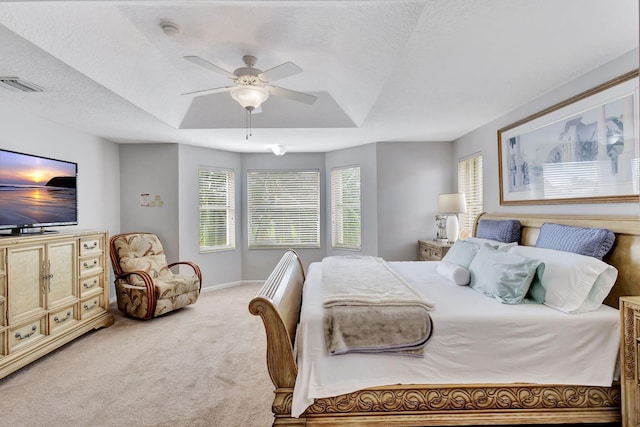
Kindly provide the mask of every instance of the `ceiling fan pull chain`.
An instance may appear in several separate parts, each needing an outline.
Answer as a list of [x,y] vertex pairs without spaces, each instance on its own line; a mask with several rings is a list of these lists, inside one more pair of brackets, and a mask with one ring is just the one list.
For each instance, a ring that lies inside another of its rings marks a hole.
[[249,134],[249,125],[250,127],[249,120],[250,114],[249,110],[246,110],[245,122],[246,134],[246,140],[248,140]]

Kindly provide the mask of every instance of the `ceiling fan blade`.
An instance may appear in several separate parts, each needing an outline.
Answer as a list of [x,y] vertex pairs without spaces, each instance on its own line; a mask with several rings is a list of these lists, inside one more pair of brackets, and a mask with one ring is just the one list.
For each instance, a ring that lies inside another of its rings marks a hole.
[[317,97],[312,95],[275,86],[270,86],[270,93],[277,96],[281,96],[295,101],[310,105],[316,101]]
[[266,82],[271,82],[279,80],[302,72],[303,71],[300,67],[295,64],[291,62],[286,62],[284,63],[265,71],[258,75],[260,79]]
[[183,58],[195,64],[217,73],[222,74],[230,78],[237,78],[233,73],[226,70],[200,57],[196,56],[184,56]]
[[219,93],[228,91],[235,86],[225,86],[227,87],[223,87],[213,88],[207,89],[194,91],[181,94],[182,95],[194,95],[198,96],[216,93]]

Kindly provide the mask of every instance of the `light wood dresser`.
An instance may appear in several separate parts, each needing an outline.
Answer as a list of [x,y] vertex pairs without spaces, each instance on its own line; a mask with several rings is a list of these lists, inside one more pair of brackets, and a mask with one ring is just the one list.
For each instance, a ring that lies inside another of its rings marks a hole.
[[640,297],[635,296],[633,297],[620,297],[621,330],[621,383],[623,427],[640,427]]
[[446,242],[441,242],[434,240],[418,240],[418,261],[441,261],[453,244]]
[[114,320],[109,308],[108,263],[107,233],[103,231],[78,231],[69,233],[59,233],[0,237],[0,379],[91,330],[112,325]]

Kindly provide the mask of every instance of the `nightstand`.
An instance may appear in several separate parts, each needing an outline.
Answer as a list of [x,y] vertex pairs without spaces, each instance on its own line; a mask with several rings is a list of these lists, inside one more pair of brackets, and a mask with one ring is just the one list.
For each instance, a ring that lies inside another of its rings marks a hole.
[[621,347],[620,351],[621,357],[621,401],[623,427],[635,427],[640,425],[640,348],[640,297],[635,296],[633,297],[624,297],[620,298],[621,331]]
[[446,254],[453,244],[453,243],[444,242],[440,242],[435,240],[418,240],[418,261],[440,261]]

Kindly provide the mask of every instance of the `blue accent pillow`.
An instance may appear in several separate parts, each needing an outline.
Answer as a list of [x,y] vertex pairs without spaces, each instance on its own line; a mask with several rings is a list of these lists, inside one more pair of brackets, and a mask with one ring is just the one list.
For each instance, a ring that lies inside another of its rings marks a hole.
[[599,228],[591,228],[570,226],[552,223],[545,223],[541,226],[539,235],[535,246],[541,248],[552,249],[594,257],[601,260],[611,249],[615,241],[615,235],[611,230]]
[[519,242],[521,231],[521,224],[519,220],[511,219],[513,220],[493,220],[481,219],[478,224],[476,237],[499,241],[504,243]]
[[528,301],[525,300],[534,281],[540,281],[544,272],[544,264],[539,260],[532,259],[517,255],[503,252],[484,244],[479,250],[469,267],[470,277],[469,286],[475,290],[506,304],[519,304],[525,302],[533,302],[542,303],[545,295],[536,295]]

